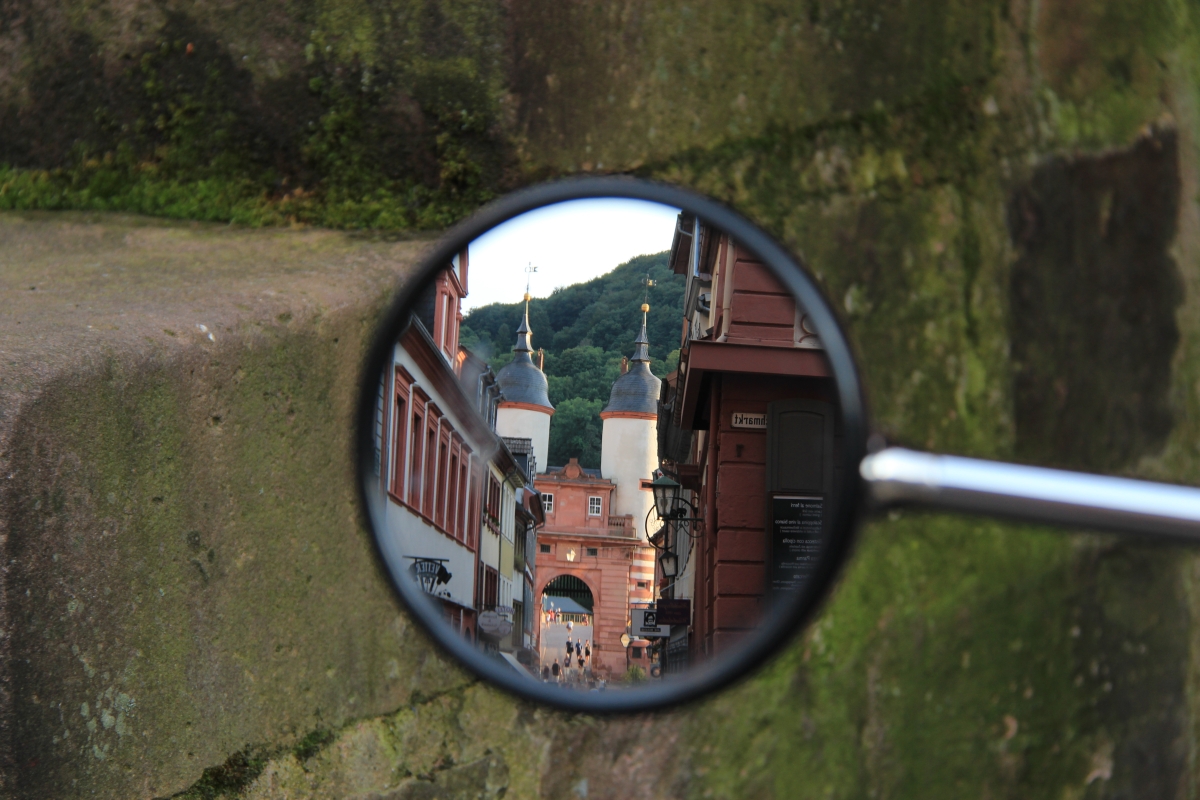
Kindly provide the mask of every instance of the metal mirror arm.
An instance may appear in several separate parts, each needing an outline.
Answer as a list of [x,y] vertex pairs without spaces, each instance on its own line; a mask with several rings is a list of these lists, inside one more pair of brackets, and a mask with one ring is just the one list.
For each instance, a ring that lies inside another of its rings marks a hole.
[[908,504],[1023,519],[1027,521],[1158,535],[1200,542],[1200,489],[1145,481],[919,452],[890,446],[865,457],[859,467],[873,504],[883,507]]

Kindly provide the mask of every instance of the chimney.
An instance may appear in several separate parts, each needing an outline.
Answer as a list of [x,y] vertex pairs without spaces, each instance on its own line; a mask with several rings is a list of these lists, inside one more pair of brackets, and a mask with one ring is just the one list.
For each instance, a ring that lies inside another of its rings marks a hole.
[[626,374],[628,370],[628,366],[629,362],[628,357],[622,357],[620,372],[622,375]]
[[538,361],[537,366],[540,371],[544,371],[544,348],[539,348],[537,352],[538,357]]

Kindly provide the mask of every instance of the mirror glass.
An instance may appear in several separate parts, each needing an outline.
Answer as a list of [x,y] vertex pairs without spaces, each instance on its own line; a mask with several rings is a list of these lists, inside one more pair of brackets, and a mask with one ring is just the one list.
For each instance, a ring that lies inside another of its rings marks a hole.
[[595,198],[561,202],[523,213],[454,246],[452,257],[431,267],[403,296],[376,386],[371,467],[366,476],[375,534],[393,580],[409,583],[402,595],[444,645],[478,655],[470,666],[510,686],[517,675],[531,695],[653,693],[751,651],[769,631],[772,618],[794,610],[833,533],[831,508],[842,476],[841,416],[820,330],[770,267],[734,237],[687,209],[634,199]]

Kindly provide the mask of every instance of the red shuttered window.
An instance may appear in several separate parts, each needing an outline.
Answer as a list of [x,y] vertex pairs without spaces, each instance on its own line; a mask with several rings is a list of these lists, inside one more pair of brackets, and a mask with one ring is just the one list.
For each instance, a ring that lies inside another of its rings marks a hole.
[[392,439],[392,473],[390,487],[391,493],[399,499],[403,499],[406,482],[406,468],[407,438],[409,427],[409,412],[411,395],[412,377],[402,368],[397,366],[395,372],[393,413],[394,427]]

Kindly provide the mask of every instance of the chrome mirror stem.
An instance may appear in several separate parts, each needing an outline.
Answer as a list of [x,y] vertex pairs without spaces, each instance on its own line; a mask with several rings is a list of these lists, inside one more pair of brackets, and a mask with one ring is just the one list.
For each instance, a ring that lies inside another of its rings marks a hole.
[[860,463],[860,474],[866,482],[871,500],[878,506],[914,504],[936,508],[1017,518],[1027,521],[1157,535],[1200,541],[1200,489],[1159,483],[920,452],[891,446],[868,456]]

